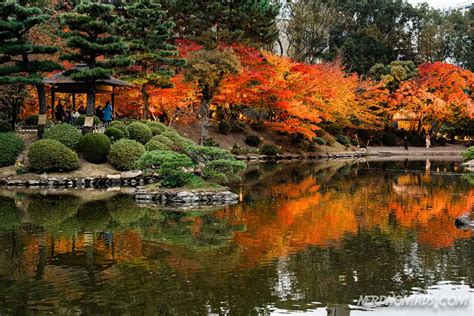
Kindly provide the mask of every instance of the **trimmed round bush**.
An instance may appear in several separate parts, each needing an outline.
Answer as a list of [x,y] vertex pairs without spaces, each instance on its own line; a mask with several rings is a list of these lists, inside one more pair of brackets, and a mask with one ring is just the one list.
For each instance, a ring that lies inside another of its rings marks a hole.
[[82,137],[82,132],[75,127],[66,123],[62,123],[64,124],[55,125],[50,128],[46,131],[44,135],[44,139],[49,139],[56,140],[60,142],[70,148],[74,149],[78,148],[79,142]]
[[[79,126],[83,126],[85,122],[86,115],[81,115],[77,117],[75,121],[75,125]],[[93,125],[98,125],[102,124],[101,119],[96,116],[94,116],[93,119]]]
[[130,134],[130,138],[137,141],[142,144],[146,144],[152,137],[153,136],[151,130],[146,124],[139,122],[134,122],[128,126],[128,130]]
[[337,134],[336,141],[343,145],[347,147],[350,146],[350,139],[347,137],[341,134],[339,134],[338,136]]
[[169,139],[173,142],[173,149],[177,151],[183,152],[187,151],[186,150],[189,146],[196,145],[193,141],[180,135],[179,133],[172,129],[168,129],[168,130],[161,134]]
[[274,156],[280,153],[280,149],[277,145],[267,143],[263,145],[262,146],[260,149],[260,153],[263,155],[270,156]]
[[245,139],[245,143],[250,146],[257,147],[261,144],[262,141],[261,140],[259,136],[255,135],[247,135]]
[[314,137],[313,140],[316,144],[321,145],[326,145],[327,143],[325,139],[321,137]]
[[10,132],[8,133],[0,133],[0,166],[6,166],[14,164],[17,158],[23,147],[23,140],[14,133]]
[[12,125],[7,122],[8,121],[0,120],[0,121],[0,133],[4,133],[11,132],[13,131],[11,126]]
[[104,133],[112,142],[120,139],[125,138],[123,131],[115,127],[108,127],[104,132]]
[[171,149],[168,145],[163,142],[161,142],[152,138],[152,139],[145,144],[146,151],[163,150],[169,150]]
[[118,129],[121,130],[124,135],[124,138],[130,138],[130,136],[129,132],[125,123],[121,121],[112,121],[108,126],[109,128],[113,127]]
[[149,121],[145,123],[151,130],[153,135],[158,135],[168,130],[168,127],[161,123],[162,122],[154,121]]
[[117,141],[111,145],[108,158],[110,163],[118,170],[131,170],[135,168],[135,164],[140,158],[145,151],[145,147],[137,141],[126,139],[122,139]]
[[187,148],[187,153],[197,165],[199,163],[206,164],[211,161],[221,159],[232,160],[236,160],[233,156],[230,151],[221,148],[209,146],[194,145]]
[[84,159],[90,162],[95,163],[105,163],[110,149],[111,143],[109,139],[106,135],[98,133],[89,133],[84,135],[80,141],[79,147]]
[[31,169],[36,172],[40,173],[54,171],[71,171],[79,168],[79,158],[76,152],[70,149],[59,141],[50,139],[44,139],[33,143],[28,152],[28,158]]
[[173,151],[166,151],[157,150],[155,151],[147,151],[142,155],[137,163],[138,168],[142,170],[156,170],[163,174],[166,174],[172,172],[180,172],[185,171],[182,169],[194,167],[194,164],[190,157]]
[[171,149],[173,149],[174,145],[174,142],[170,139],[167,137],[163,135],[157,135],[153,137],[152,138],[150,141],[154,141],[162,143]]
[[245,169],[246,165],[245,163],[240,161],[223,159],[220,159],[209,162],[203,169],[203,174],[205,178],[217,183],[222,184],[226,184],[230,181],[235,181],[240,180],[238,173],[244,169]]

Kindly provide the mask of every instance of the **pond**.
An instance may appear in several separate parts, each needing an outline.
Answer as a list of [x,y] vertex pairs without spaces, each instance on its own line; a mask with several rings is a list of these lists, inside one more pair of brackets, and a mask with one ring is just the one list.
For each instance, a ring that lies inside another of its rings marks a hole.
[[[0,314],[52,313],[71,314],[165,314],[179,315],[227,314],[236,315],[308,312],[321,315],[473,315],[474,293],[474,269],[473,232],[455,229],[453,222],[456,217],[470,211],[474,205],[474,188],[467,177],[460,174],[459,161],[383,161],[347,161],[250,164],[241,183],[231,189],[240,195],[241,203],[223,208],[187,210],[138,206],[128,195],[113,191],[77,191],[49,194],[42,192],[0,190]],[[453,307],[378,305],[359,306],[358,301],[363,295],[412,297],[426,294],[469,297],[468,305]]]

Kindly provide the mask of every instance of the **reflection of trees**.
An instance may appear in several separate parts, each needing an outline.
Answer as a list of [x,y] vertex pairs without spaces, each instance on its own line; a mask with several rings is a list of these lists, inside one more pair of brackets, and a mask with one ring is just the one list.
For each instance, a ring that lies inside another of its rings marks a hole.
[[13,199],[6,198],[0,197],[0,229],[12,229],[19,226],[21,222],[21,219],[19,211],[17,208]]
[[27,198],[31,200],[28,206],[28,216],[30,221],[34,224],[48,227],[52,229],[58,229],[61,223],[75,215],[80,203],[80,199],[70,196],[50,196],[34,195]]

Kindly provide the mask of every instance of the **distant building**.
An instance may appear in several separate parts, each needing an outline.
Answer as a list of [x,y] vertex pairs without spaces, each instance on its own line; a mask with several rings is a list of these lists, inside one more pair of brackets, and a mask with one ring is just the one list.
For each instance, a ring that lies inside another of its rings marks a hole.
[[464,14],[474,7],[474,1],[466,1],[449,7],[443,10],[444,12],[449,13],[449,12],[458,11]]

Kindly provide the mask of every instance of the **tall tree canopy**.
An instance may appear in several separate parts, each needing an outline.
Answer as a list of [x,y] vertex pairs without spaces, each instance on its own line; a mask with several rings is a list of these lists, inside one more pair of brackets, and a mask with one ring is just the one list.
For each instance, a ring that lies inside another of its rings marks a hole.
[[54,70],[60,67],[58,64],[50,60],[46,56],[56,53],[57,48],[52,46],[36,45],[29,40],[28,35],[32,28],[48,20],[48,16],[42,12],[40,8],[23,6],[12,0],[2,0],[0,3],[0,15],[2,23],[0,23],[0,84],[23,84],[34,85],[38,94],[39,104],[39,111],[43,118],[39,121],[38,136],[41,138],[44,131],[46,109],[46,99],[42,73]]
[[[113,6],[97,3],[86,3],[77,6],[73,12],[65,13],[61,18],[62,24],[68,29],[63,33],[63,37],[67,40],[67,45],[70,50],[68,53],[62,55],[62,59],[67,60],[73,63],[82,63],[88,66],[71,71],[71,77],[77,81],[83,81],[89,83],[89,88],[87,94],[87,106],[86,113],[88,117],[94,116],[95,100],[94,83],[98,80],[107,78],[112,74],[114,67],[130,65],[130,59],[122,54],[127,52],[127,47],[120,36],[113,35],[114,29],[117,25],[118,17],[113,14]],[[87,123],[91,124],[92,120],[88,118]]]
[[123,23],[121,25],[120,30],[128,44],[131,53],[131,57],[134,61],[134,65],[125,71],[126,79],[131,80],[132,82],[141,86],[142,99],[143,103],[143,117],[148,120],[149,112],[149,95],[148,86],[171,87],[170,77],[175,73],[167,66],[180,65],[184,65],[184,59],[173,58],[179,54],[177,48],[169,43],[174,25],[165,15],[165,11],[161,10],[161,5],[152,0],[144,0],[131,5],[125,8]]

